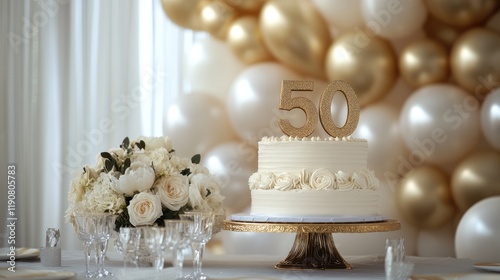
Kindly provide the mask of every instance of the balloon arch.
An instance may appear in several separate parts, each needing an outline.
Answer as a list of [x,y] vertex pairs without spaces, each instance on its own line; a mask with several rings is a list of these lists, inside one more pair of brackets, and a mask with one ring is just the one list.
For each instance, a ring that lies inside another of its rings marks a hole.
[[[354,88],[361,105],[360,120],[354,136],[369,139],[369,164],[383,183],[382,213],[401,220],[410,252],[419,255],[473,257],[481,247],[466,246],[466,242],[459,242],[466,236],[468,241],[480,240],[481,236],[469,227],[457,225],[469,223],[472,216],[500,236],[500,216],[481,215],[490,211],[499,211],[496,203],[477,203],[500,193],[500,2],[493,0],[447,0],[433,1],[411,0],[189,0],[161,0],[165,13],[172,22],[184,28],[208,32],[211,36],[194,44],[197,55],[188,57],[185,76],[194,92],[181,96],[169,106],[165,120],[165,129],[181,152],[196,147],[197,152],[207,155],[204,163],[225,182],[226,206],[230,213],[244,211],[250,205],[247,178],[256,170],[257,158],[256,142],[263,136],[282,134],[276,122],[282,117],[299,126],[305,119],[301,111],[282,112],[278,110],[278,96],[282,80],[313,80],[317,97],[329,80],[344,80]],[[339,125],[345,121],[346,107],[336,94],[332,106],[332,119]],[[313,136],[327,136],[321,129],[316,129]],[[465,214],[473,205],[474,213]],[[181,114],[183,118],[171,118],[175,114]],[[197,136],[192,136],[194,125]]]

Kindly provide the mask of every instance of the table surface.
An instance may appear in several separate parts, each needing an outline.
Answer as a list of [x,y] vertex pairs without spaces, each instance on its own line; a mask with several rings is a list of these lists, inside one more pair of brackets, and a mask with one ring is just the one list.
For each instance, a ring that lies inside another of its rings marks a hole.
[[[281,270],[275,269],[274,265],[287,256],[257,255],[214,255],[206,254],[203,261],[203,271],[210,276],[210,279],[233,279],[244,280],[257,279],[261,280],[266,279],[292,279],[296,280],[309,279],[385,279],[384,268],[384,260],[382,256],[345,256],[346,260],[354,266],[352,270]],[[418,278],[431,280],[440,279],[500,279],[500,273],[482,271],[473,267],[473,263],[470,259],[440,258],[436,257],[428,258],[408,256],[406,260],[415,264],[414,275],[431,276],[437,276],[441,278]],[[174,279],[174,272],[167,262],[165,270],[158,272],[151,268],[123,268],[122,257],[111,249],[105,262],[105,266],[116,275],[113,279]],[[68,279],[84,279],[81,273],[84,269],[83,252],[79,251],[62,251],[62,266],[55,268],[43,268],[38,258],[30,260],[16,260],[16,269],[39,269],[77,272],[76,276]],[[187,255],[183,275],[192,272],[191,258]],[[7,262],[1,262],[0,269],[5,273]]]

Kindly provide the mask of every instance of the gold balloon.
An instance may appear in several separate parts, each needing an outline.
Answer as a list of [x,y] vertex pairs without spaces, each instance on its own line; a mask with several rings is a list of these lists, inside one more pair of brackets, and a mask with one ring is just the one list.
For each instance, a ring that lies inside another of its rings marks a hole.
[[234,8],[223,2],[218,0],[214,0],[216,1],[206,2],[203,6],[201,12],[201,16],[202,28],[216,38],[223,40],[225,40],[227,36],[231,22],[236,18],[237,14]]
[[429,13],[436,18],[452,26],[459,27],[468,27],[479,24],[489,16],[496,8],[496,0],[427,0],[426,2]]
[[162,6],[164,11],[169,18],[176,24],[182,27],[191,29],[196,30],[202,30],[201,15],[201,9],[203,5],[208,0],[161,0]]
[[225,0],[226,3],[238,10],[246,12],[258,12],[264,4],[265,0]]
[[439,169],[429,166],[424,166],[414,169],[405,175],[396,191],[397,206],[404,219],[409,223],[420,229],[427,229],[436,228],[448,223],[455,213],[455,208],[452,198],[447,175]]
[[482,28],[474,28],[459,37],[452,49],[450,60],[452,73],[454,78],[459,85],[471,92],[476,96],[481,99],[490,91],[497,86],[500,79],[500,35],[493,31]]
[[399,63],[399,67],[402,77],[413,87],[418,87],[429,84],[445,81],[448,75],[448,57],[446,49],[441,44],[429,39],[422,40],[416,41],[404,48],[400,55]]
[[385,40],[378,37],[368,37],[365,33],[351,32],[343,35],[336,40],[331,46],[328,51],[326,61],[326,71],[329,80],[343,80],[350,84],[356,93],[362,107],[374,102],[378,100],[388,92],[396,81],[398,69],[396,55],[390,44]]
[[228,35],[227,40],[234,53],[239,59],[248,64],[252,64],[258,62],[273,60],[271,53],[267,49],[262,39],[261,33],[259,29],[257,18],[252,16],[247,16],[236,19],[231,25]]
[[448,25],[434,18],[429,17],[424,26],[424,29],[429,38],[433,39],[443,44],[448,48],[451,48],[454,43],[459,36],[462,31],[461,29]]
[[487,28],[500,34],[500,11],[497,12],[489,18],[485,26]]
[[310,1],[292,0],[277,0],[267,2],[262,9],[259,24],[263,37],[265,43],[272,55],[287,66],[297,71],[320,78],[325,78],[324,67],[324,61],[326,53],[331,41],[329,30],[326,23],[315,7]]
[[485,198],[492,196],[500,195],[500,154],[493,151],[486,152],[478,152],[468,157],[459,164],[454,171],[452,177],[452,192],[454,199],[460,210],[464,212],[477,202]]

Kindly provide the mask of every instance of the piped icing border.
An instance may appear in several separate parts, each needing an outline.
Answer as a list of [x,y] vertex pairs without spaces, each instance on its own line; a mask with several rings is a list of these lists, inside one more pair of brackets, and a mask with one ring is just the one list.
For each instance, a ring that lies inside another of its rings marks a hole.
[[340,171],[334,173],[324,168],[311,171],[304,169],[298,173],[294,173],[284,172],[280,173],[264,172],[256,172],[249,177],[249,186],[251,190],[278,190],[287,191],[297,189],[326,190],[348,191],[357,189],[364,190],[378,190],[380,183],[373,170],[367,169],[363,169],[350,174]]
[[346,137],[328,137],[324,138],[320,137],[296,137],[283,135],[278,137],[274,136],[268,137],[263,137],[260,142],[293,142],[298,141],[309,142],[330,141],[335,141],[356,142],[367,142],[367,140],[362,138],[354,138],[350,136]]

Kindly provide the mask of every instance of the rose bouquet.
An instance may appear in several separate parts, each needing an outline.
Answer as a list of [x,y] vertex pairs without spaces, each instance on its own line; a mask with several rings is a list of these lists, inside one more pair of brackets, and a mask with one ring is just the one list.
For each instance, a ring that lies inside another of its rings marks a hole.
[[180,214],[188,210],[212,211],[218,218],[214,226],[214,233],[219,231],[224,215],[222,204],[224,198],[220,193],[219,185],[208,169],[200,165],[200,155],[196,155],[189,159],[175,156],[170,137],[141,137],[131,142],[127,136],[119,148],[113,148],[97,155],[95,166],[86,165],[72,181],[68,196],[69,206],[66,212],[66,218],[69,222],[74,212],[86,212],[111,213],[117,215],[115,230],[125,227],[149,226],[153,225],[164,226],[164,219],[178,219]]

